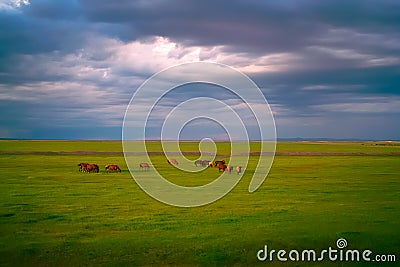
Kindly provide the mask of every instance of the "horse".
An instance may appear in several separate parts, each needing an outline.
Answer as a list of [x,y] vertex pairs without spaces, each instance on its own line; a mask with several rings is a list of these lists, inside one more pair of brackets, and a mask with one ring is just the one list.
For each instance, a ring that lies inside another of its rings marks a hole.
[[237,166],[235,169],[238,175],[239,174],[240,174],[242,170],[242,167],[241,166]]
[[195,166],[199,166],[197,165],[203,166],[203,161],[201,160],[197,160],[194,162]]
[[233,168],[233,166],[227,166],[226,171],[230,174],[232,172]]
[[208,160],[203,160],[202,163],[203,168],[204,167],[209,165],[210,161]]
[[167,159],[167,162],[172,165],[174,164],[177,165],[179,164],[177,160],[175,159]]
[[220,160],[222,161],[217,161],[213,162],[215,163],[215,166],[219,166],[221,164],[225,165],[225,160]]
[[219,173],[222,169],[222,171],[225,171],[227,167],[225,164],[219,164],[218,167]]
[[121,170],[118,165],[114,164],[109,164],[111,165],[106,165],[105,168],[107,170],[110,172],[112,171],[121,172]]
[[98,173],[99,171],[99,166],[95,164],[87,164],[86,167],[86,171],[89,173],[94,172]]
[[86,172],[87,170],[86,169],[86,165],[87,167],[88,163],[79,163],[81,164],[76,165],[80,167],[79,170],[79,171],[83,172]]
[[139,164],[140,170],[149,170],[150,167],[148,163],[141,163]]

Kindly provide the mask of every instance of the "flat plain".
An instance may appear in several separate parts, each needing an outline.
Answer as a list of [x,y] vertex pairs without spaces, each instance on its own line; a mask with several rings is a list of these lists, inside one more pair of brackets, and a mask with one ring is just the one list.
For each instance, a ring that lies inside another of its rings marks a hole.
[[[0,265],[11,266],[79,266],[83,265],[128,266],[252,266],[256,265],[289,266],[382,266],[376,262],[301,262],[259,262],[255,254],[266,245],[272,249],[298,250],[311,249],[318,251],[332,247],[336,248],[336,239],[343,238],[347,239],[349,249],[370,249],[375,254],[394,254],[399,262],[400,232],[400,144],[395,142],[279,142],[274,162],[267,178],[257,192],[249,193],[247,189],[258,158],[257,153],[259,147],[256,141],[251,144],[252,155],[241,181],[230,193],[218,201],[201,207],[193,208],[172,207],[154,200],[141,190],[127,170],[120,141],[0,141]],[[153,154],[151,166],[164,174],[174,183],[189,186],[205,184],[218,177],[218,170],[210,168],[195,174],[182,172],[167,164],[163,154]],[[84,173],[77,171],[79,162],[97,163],[100,167],[100,173]],[[198,142],[183,142],[180,148],[194,160],[198,151]],[[117,163],[122,169],[122,173],[109,173],[104,170],[104,164]],[[223,158],[229,150],[229,143],[217,143],[218,158]],[[161,152],[160,143],[148,141],[148,151]]]

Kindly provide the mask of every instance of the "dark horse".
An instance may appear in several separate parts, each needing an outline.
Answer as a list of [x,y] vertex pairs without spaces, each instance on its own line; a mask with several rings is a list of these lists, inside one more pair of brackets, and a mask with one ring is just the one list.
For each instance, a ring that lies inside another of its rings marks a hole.
[[224,164],[219,164],[218,167],[220,173],[221,170],[224,171],[227,169],[227,166]]
[[209,166],[209,163],[212,161],[206,160],[197,160],[194,162],[195,166],[204,166],[202,167],[206,166]]
[[215,163],[215,166],[219,166],[221,164],[225,165],[225,160],[219,160],[221,161],[217,161],[213,162]]

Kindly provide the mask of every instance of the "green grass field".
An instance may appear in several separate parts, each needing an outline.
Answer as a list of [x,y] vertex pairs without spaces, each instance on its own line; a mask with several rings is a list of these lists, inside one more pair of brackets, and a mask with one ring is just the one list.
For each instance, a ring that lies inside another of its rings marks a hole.
[[[254,193],[248,193],[247,189],[258,156],[251,156],[249,165],[242,180],[229,194],[217,202],[198,208],[181,208],[169,206],[154,200],[142,191],[131,177],[124,160],[121,143],[116,141],[0,141],[0,265],[11,266],[80,266],[84,265],[127,266],[255,266],[318,266],[323,264],[329,266],[395,266],[400,260],[400,208],[400,143],[348,142],[278,142],[277,154],[269,175],[262,186]],[[270,249],[311,249],[320,250],[335,247],[337,238],[346,238],[349,249],[370,249],[375,254],[396,254],[397,263],[357,262],[278,262],[258,262],[256,253],[267,244]],[[205,184],[217,176],[217,169],[208,169],[195,175],[182,173],[166,163],[163,155],[154,155],[151,162],[176,184],[193,185]],[[101,168],[100,173],[80,173],[76,165],[81,162],[97,163]],[[124,170],[120,173],[105,173],[103,165],[115,162]],[[181,145],[182,150],[188,152],[199,151],[195,142],[186,142]],[[223,155],[228,151],[229,143],[218,143],[218,152]],[[148,145],[149,151],[161,151],[159,143],[153,142]],[[256,153],[259,147],[255,142],[250,148]]]

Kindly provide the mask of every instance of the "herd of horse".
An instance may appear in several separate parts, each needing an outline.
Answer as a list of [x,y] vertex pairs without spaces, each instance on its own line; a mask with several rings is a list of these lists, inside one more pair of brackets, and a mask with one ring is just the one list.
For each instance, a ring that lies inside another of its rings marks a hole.
[[[211,167],[218,167],[219,172],[223,172],[226,171],[229,173],[230,173],[235,169],[235,170],[239,175],[242,171],[242,167],[241,166],[237,166],[234,168],[233,166],[226,165],[226,164],[225,160],[210,161],[208,160],[197,160],[194,162],[195,166],[199,166],[206,167],[206,166]],[[168,163],[172,165],[173,164],[178,165],[178,162],[174,159],[167,159]]]
[[[92,172],[99,173],[99,166],[96,164],[83,163],[79,163],[78,166],[80,167],[78,171],[90,173]],[[114,164],[110,164],[105,166],[105,170],[109,172],[121,172],[121,170],[118,165]]]
[[[218,167],[218,171],[221,172],[227,171],[225,172],[231,173],[234,169],[239,175],[242,171],[242,167],[240,166],[233,167],[226,164],[225,160],[210,161],[208,160],[197,160],[193,163],[197,166],[210,167]],[[94,173],[99,173],[99,166],[96,164],[82,163],[78,163],[79,171],[89,173],[96,172]],[[105,166],[105,170],[109,172],[122,172],[119,166],[115,164],[109,164]],[[150,169],[150,165],[147,163],[139,163],[139,170],[146,171]],[[176,159],[167,159],[167,162],[172,165],[180,165]]]

